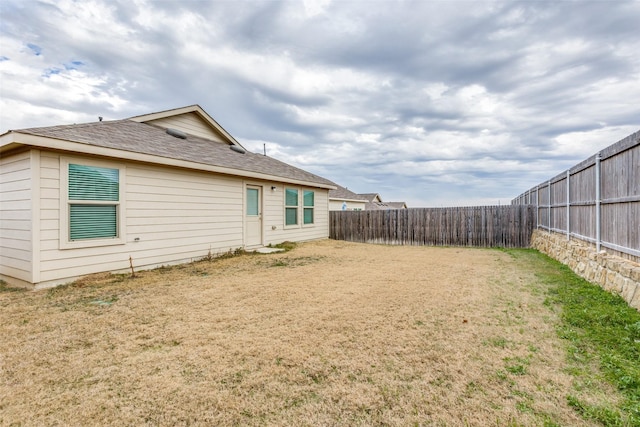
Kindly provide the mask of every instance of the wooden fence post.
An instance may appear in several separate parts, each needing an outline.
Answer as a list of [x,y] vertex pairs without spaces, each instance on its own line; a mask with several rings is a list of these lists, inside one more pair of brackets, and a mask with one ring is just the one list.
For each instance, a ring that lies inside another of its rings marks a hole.
[[567,199],[566,208],[567,209],[566,216],[567,239],[568,240],[570,240],[570,170],[567,170],[566,177],[567,182],[566,185],[566,190],[567,194],[566,199]]
[[595,191],[596,193],[595,198],[596,210],[595,214],[596,228],[596,251],[599,252],[601,248],[601,154],[597,153],[595,160]]

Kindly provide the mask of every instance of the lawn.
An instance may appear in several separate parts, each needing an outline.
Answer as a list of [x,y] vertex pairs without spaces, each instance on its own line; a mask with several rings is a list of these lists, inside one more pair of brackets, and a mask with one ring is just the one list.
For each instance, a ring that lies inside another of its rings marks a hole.
[[[601,369],[597,353],[581,362],[575,360],[575,342],[562,335],[568,333],[556,283],[548,277],[562,268],[534,251],[384,246],[326,240],[302,244],[285,253],[235,256],[127,275],[95,275],[66,286],[38,292],[15,291],[0,286],[0,425],[80,425],[277,425],[504,426],[573,425],[629,424],[625,393]],[[590,413],[589,408],[601,408],[609,419]]]

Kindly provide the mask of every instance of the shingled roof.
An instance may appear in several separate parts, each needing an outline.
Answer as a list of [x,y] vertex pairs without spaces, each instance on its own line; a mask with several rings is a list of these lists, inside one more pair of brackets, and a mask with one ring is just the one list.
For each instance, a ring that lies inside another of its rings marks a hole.
[[344,187],[335,184],[336,189],[329,191],[329,198],[332,199],[346,200],[363,201],[367,201],[366,198],[351,191]]
[[359,195],[369,202],[373,202],[377,199],[378,201],[382,201],[378,193],[361,193]]
[[365,210],[379,210],[400,209],[408,208],[407,207],[405,202],[383,202],[381,198],[378,193],[364,193],[358,195],[367,200]]
[[128,119],[120,120],[24,129],[11,131],[4,135],[13,134],[13,142],[20,144],[20,134],[43,137],[117,150],[154,156],[158,163],[164,163],[161,159],[172,159],[190,162],[196,170],[200,164],[219,167],[235,175],[255,177],[255,174],[263,174],[271,178],[276,177],[285,180],[314,184],[326,188],[332,188],[336,185],[331,181],[267,156],[248,152],[240,153],[230,149],[231,145],[187,134],[186,139],[177,138],[168,134],[164,128]]

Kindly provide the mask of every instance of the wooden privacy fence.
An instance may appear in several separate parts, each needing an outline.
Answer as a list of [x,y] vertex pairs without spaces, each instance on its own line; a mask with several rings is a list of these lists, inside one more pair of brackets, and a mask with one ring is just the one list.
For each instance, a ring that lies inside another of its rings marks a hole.
[[488,247],[528,247],[535,224],[535,207],[519,205],[491,206],[436,208],[417,208],[390,210],[352,211],[330,211],[330,238],[357,242],[408,245],[463,246]]
[[604,247],[634,259],[640,258],[640,131],[638,131],[555,177],[530,189],[513,200],[511,204],[535,205],[538,219],[537,227],[565,234],[568,238],[575,237],[595,244],[597,251]]

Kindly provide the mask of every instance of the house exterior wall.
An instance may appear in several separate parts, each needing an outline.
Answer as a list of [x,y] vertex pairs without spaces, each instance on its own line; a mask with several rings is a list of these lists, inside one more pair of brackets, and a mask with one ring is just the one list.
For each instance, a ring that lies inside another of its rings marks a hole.
[[[359,202],[348,200],[350,201],[346,201],[347,205],[347,210],[351,211],[354,210],[365,210],[366,203],[365,201]],[[343,204],[344,200],[329,200],[329,211],[341,211]]]
[[135,268],[145,268],[188,261],[205,256],[210,250],[214,254],[242,246],[242,184],[241,180],[198,172],[127,162],[105,160],[105,166],[120,167],[124,166],[125,182],[123,213],[126,221],[123,244],[105,245],[90,247],[63,249],[60,232],[62,207],[60,168],[63,159],[83,164],[84,158],[43,151],[41,161],[41,182],[42,190],[40,208],[41,215],[40,264],[40,275],[41,287],[52,285],[80,276],[97,272],[127,270],[130,266],[130,258]]
[[148,121],[146,123],[164,128],[171,128],[183,131],[185,133],[220,142],[224,142],[220,135],[213,130],[210,125],[201,118],[195,113],[187,113],[184,114]]
[[32,152],[26,151],[18,154],[0,157],[0,278],[14,285],[22,285],[32,281],[33,258],[32,253],[32,178],[33,173],[32,162]]
[[[245,185],[259,185],[262,189],[263,245],[276,244],[285,241],[300,241],[327,238],[329,234],[328,201],[328,190],[312,188],[315,193],[314,224],[288,227],[284,224],[284,188],[312,189],[305,187],[261,180],[247,180],[239,177],[112,159],[90,158],[49,151],[32,150],[37,156],[37,172],[30,167],[30,155],[24,154],[18,159],[3,159],[2,177],[12,186],[1,186],[8,196],[3,196],[3,228],[5,223],[5,215],[16,217],[2,234],[2,245],[7,245],[8,254],[12,256],[2,274],[33,283],[36,288],[44,288],[71,281],[79,276],[106,271],[128,271],[132,262],[135,270],[185,262],[243,247],[245,200]],[[124,221],[124,235],[110,243],[91,245],[87,247],[71,247],[67,241],[64,226],[66,206],[64,182],[65,164],[70,163],[84,164],[97,161],[106,167],[119,168],[124,176],[121,182],[124,188],[120,221]],[[39,195],[33,201],[37,227],[32,228],[29,213],[31,206],[32,187]],[[30,230],[35,238],[34,251],[31,251]],[[31,186],[32,181],[40,184]]]

